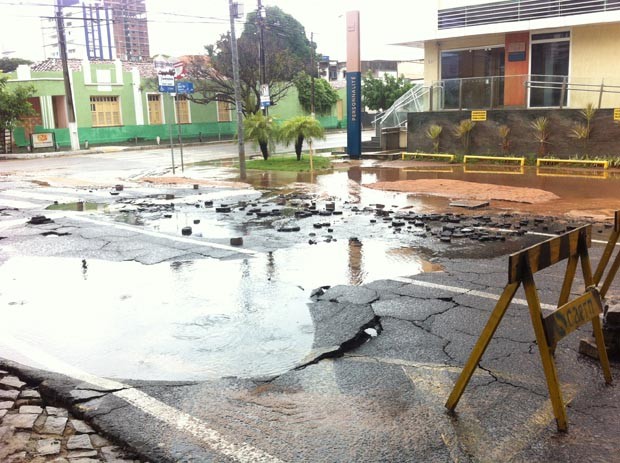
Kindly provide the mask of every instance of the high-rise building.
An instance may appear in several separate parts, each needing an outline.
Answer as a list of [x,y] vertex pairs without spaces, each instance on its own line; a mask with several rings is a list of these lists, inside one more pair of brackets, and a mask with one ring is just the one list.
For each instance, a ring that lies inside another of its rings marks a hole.
[[[64,18],[65,34],[67,46],[67,55],[69,59],[111,60],[116,58],[127,61],[149,61],[150,55],[145,0],[84,0],[79,5],[77,1],[66,1],[62,3],[61,10]],[[52,18],[42,19],[42,31],[46,58],[59,58],[58,37],[56,26],[56,20]]]
[[113,31],[117,57],[122,60],[133,61],[146,61],[150,59],[150,54],[146,11],[145,0],[103,0],[103,5],[111,10],[114,18]]

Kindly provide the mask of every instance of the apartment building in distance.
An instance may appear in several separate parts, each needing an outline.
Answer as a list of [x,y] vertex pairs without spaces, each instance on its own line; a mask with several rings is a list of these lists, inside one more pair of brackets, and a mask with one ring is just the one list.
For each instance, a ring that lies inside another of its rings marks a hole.
[[[79,2],[75,0],[63,0],[61,9],[64,19],[65,33],[67,45],[67,54],[69,59],[108,60],[120,59],[124,61],[150,61],[150,51],[145,0],[86,0]],[[42,31],[46,58],[56,59],[60,57],[58,45],[58,36],[55,19],[51,17],[42,20]]]

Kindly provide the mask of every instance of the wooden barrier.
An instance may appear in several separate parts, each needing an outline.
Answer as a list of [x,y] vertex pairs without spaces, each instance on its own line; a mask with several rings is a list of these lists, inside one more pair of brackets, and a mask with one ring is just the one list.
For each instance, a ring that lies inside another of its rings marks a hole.
[[497,161],[510,161],[510,162],[514,161],[518,162],[521,167],[525,165],[525,157],[514,157],[492,156],[465,155],[463,159],[463,163],[466,164],[468,160]]
[[608,169],[609,163],[608,161],[592,160],[563,159],[547,158],[541,158],[537,160],[537,168],[542,164],[559,163],[582,164],[589,165],[599,165],[603,167],[603,169]]
[[455,158],[455,155],[451,154],[444,154],[422,153],[418,153],[402,152],[401,155],[401,159],[405,161],[405,156],[417,157],[421,157],[438,158],[447,159],[451,162],[453,162]]
[[[531,320],[540,354],[558,430],[567,431],[568,424],[565,407],[562,399],[557,372],[552,354],[558,341],[587,322],[591,322],[595,336],[600,360],[606,383],[610,384],[612,379],[599,316],[602,311],[601,293],[596,289],[595,278],[592,273],[588,250],[591,243],[591,226],[587,225],[509,256],[508,282],[493,311],[474,347],[446,403],[447,409],[454,411],[471,377],[513,298],[518,288],[523,284],[530,313]],[[566,271],[556,311],[547,317],[543,317],[537,290],[534,281],[534,273],[568,259]],[[586,289],[583,295],[569,302],[570,293],[579,261],[580,261]],[[620,215],[617,211],[614,232],[617,238],[620,233]],[[620,256],[614,263],[620,265]]]
[[[620,211],[615,211],[614,223],[614,227],[600,261],[594,274],[594,281],[597,286],[600,282],[606,269],[620,236]],[[619,251],[609,270],[600,290],[601,297],[605,297],[608,290],[612,282],[616,276],[620,267],[620,251]]]

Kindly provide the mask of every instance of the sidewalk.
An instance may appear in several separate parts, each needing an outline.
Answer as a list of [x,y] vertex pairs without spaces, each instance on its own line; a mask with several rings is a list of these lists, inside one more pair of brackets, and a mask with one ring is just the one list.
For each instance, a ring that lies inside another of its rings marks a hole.
[[91,463],[104,462],[127,463],[139,463],[140,461],[99,434],[83,421],[75,418],[64,408],[53,407],[42,398],[38,388],[25,383],[5,370],[0,370],[0,461],[7,463],[45,462],[64,463]]

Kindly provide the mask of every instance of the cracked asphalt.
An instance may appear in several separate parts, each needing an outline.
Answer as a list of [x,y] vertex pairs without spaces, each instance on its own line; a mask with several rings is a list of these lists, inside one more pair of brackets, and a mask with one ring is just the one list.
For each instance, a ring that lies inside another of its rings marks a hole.
[[[507,253],[546,239],[537,234],[512,234],[504,241],[438,246],[434,223],[424,238],[406,230],[395,232],[393,222],[369,226],[370,212],[329,218],[333,238],[345,242],[356,228],[361,241],[389,232],[393,238],[421,248],[442,271],[401,275],[357,285],[339,284],[313,290],[306,301],[314,332],[310,351],[296,366],[282,373],[257,377],[232,377],[195,381],[152,381],[99,377],[18,340],[11,346],[17,351],[15,357],[0,360],[0,368],[13,372],[38,390],[51,403],[61,404],[116,444],[130,449],[143,460],[158,462],[297,461],[320,462],[387,461],[472,462],[485,461],[546,462],[617,461],[620,450],[619,397],[617,386],[605,386],[598,362],[578,354],[578,339],[591,336],[587,325],[560,342],[555,357],[569,420],[569,432],[558,434],[523,291],[519,290],[453,415],[445,410],[444,403],[507,280]],[[249,233],[242,248],[228,247],[226,237],[203,241],[197,237],[169,239],[170,233],[149,224],[147,211],[142,211],[145,224],[123,223],[98,214],[4,207],[0,223],[0,265],[17,256],[48,256],[89,260],[132,261],[149,266],[157,263],[205,259],[234,260],[286,247],[298,239],[277,232],[271,220],[264,234]],[[541,301],[547,307],[556,304],[565,266],[560,264],[535,275]],[[126,188],[125,200],[168,193],[170,188]],[[114,203],[106,189],[79,190],[84,201]],[[42,225],[24,225],[26,219],[41,210],[54,222]],[[20,326],[0,327],[0,345],[18,336]],[[304,238],[314,232],[322,238],[310,218],[299,220]],[[603,246],[594,242],[590,252],[593,263],[598,262]],[[190,188],[176,188],[177,198],[189,198]],[[2,187],[28,191],[28,185],[17,182]],[[572,294],[580,295],[583,284],[578,274]],[[506,221],[504,216],[484,211],[496,222]],[[619,364],[612,361],[612,375],[619,377]],[[50,189],[37,190],[46,193],[77,193]],[[609,294],[618,295],[617,281]],[[87,320],[91,330],[98,320]],[[55,238],[41,235],[53,231]],[[52,307],[61,316],[63,308]],[[273,207],[273,199],[262,207]]]

